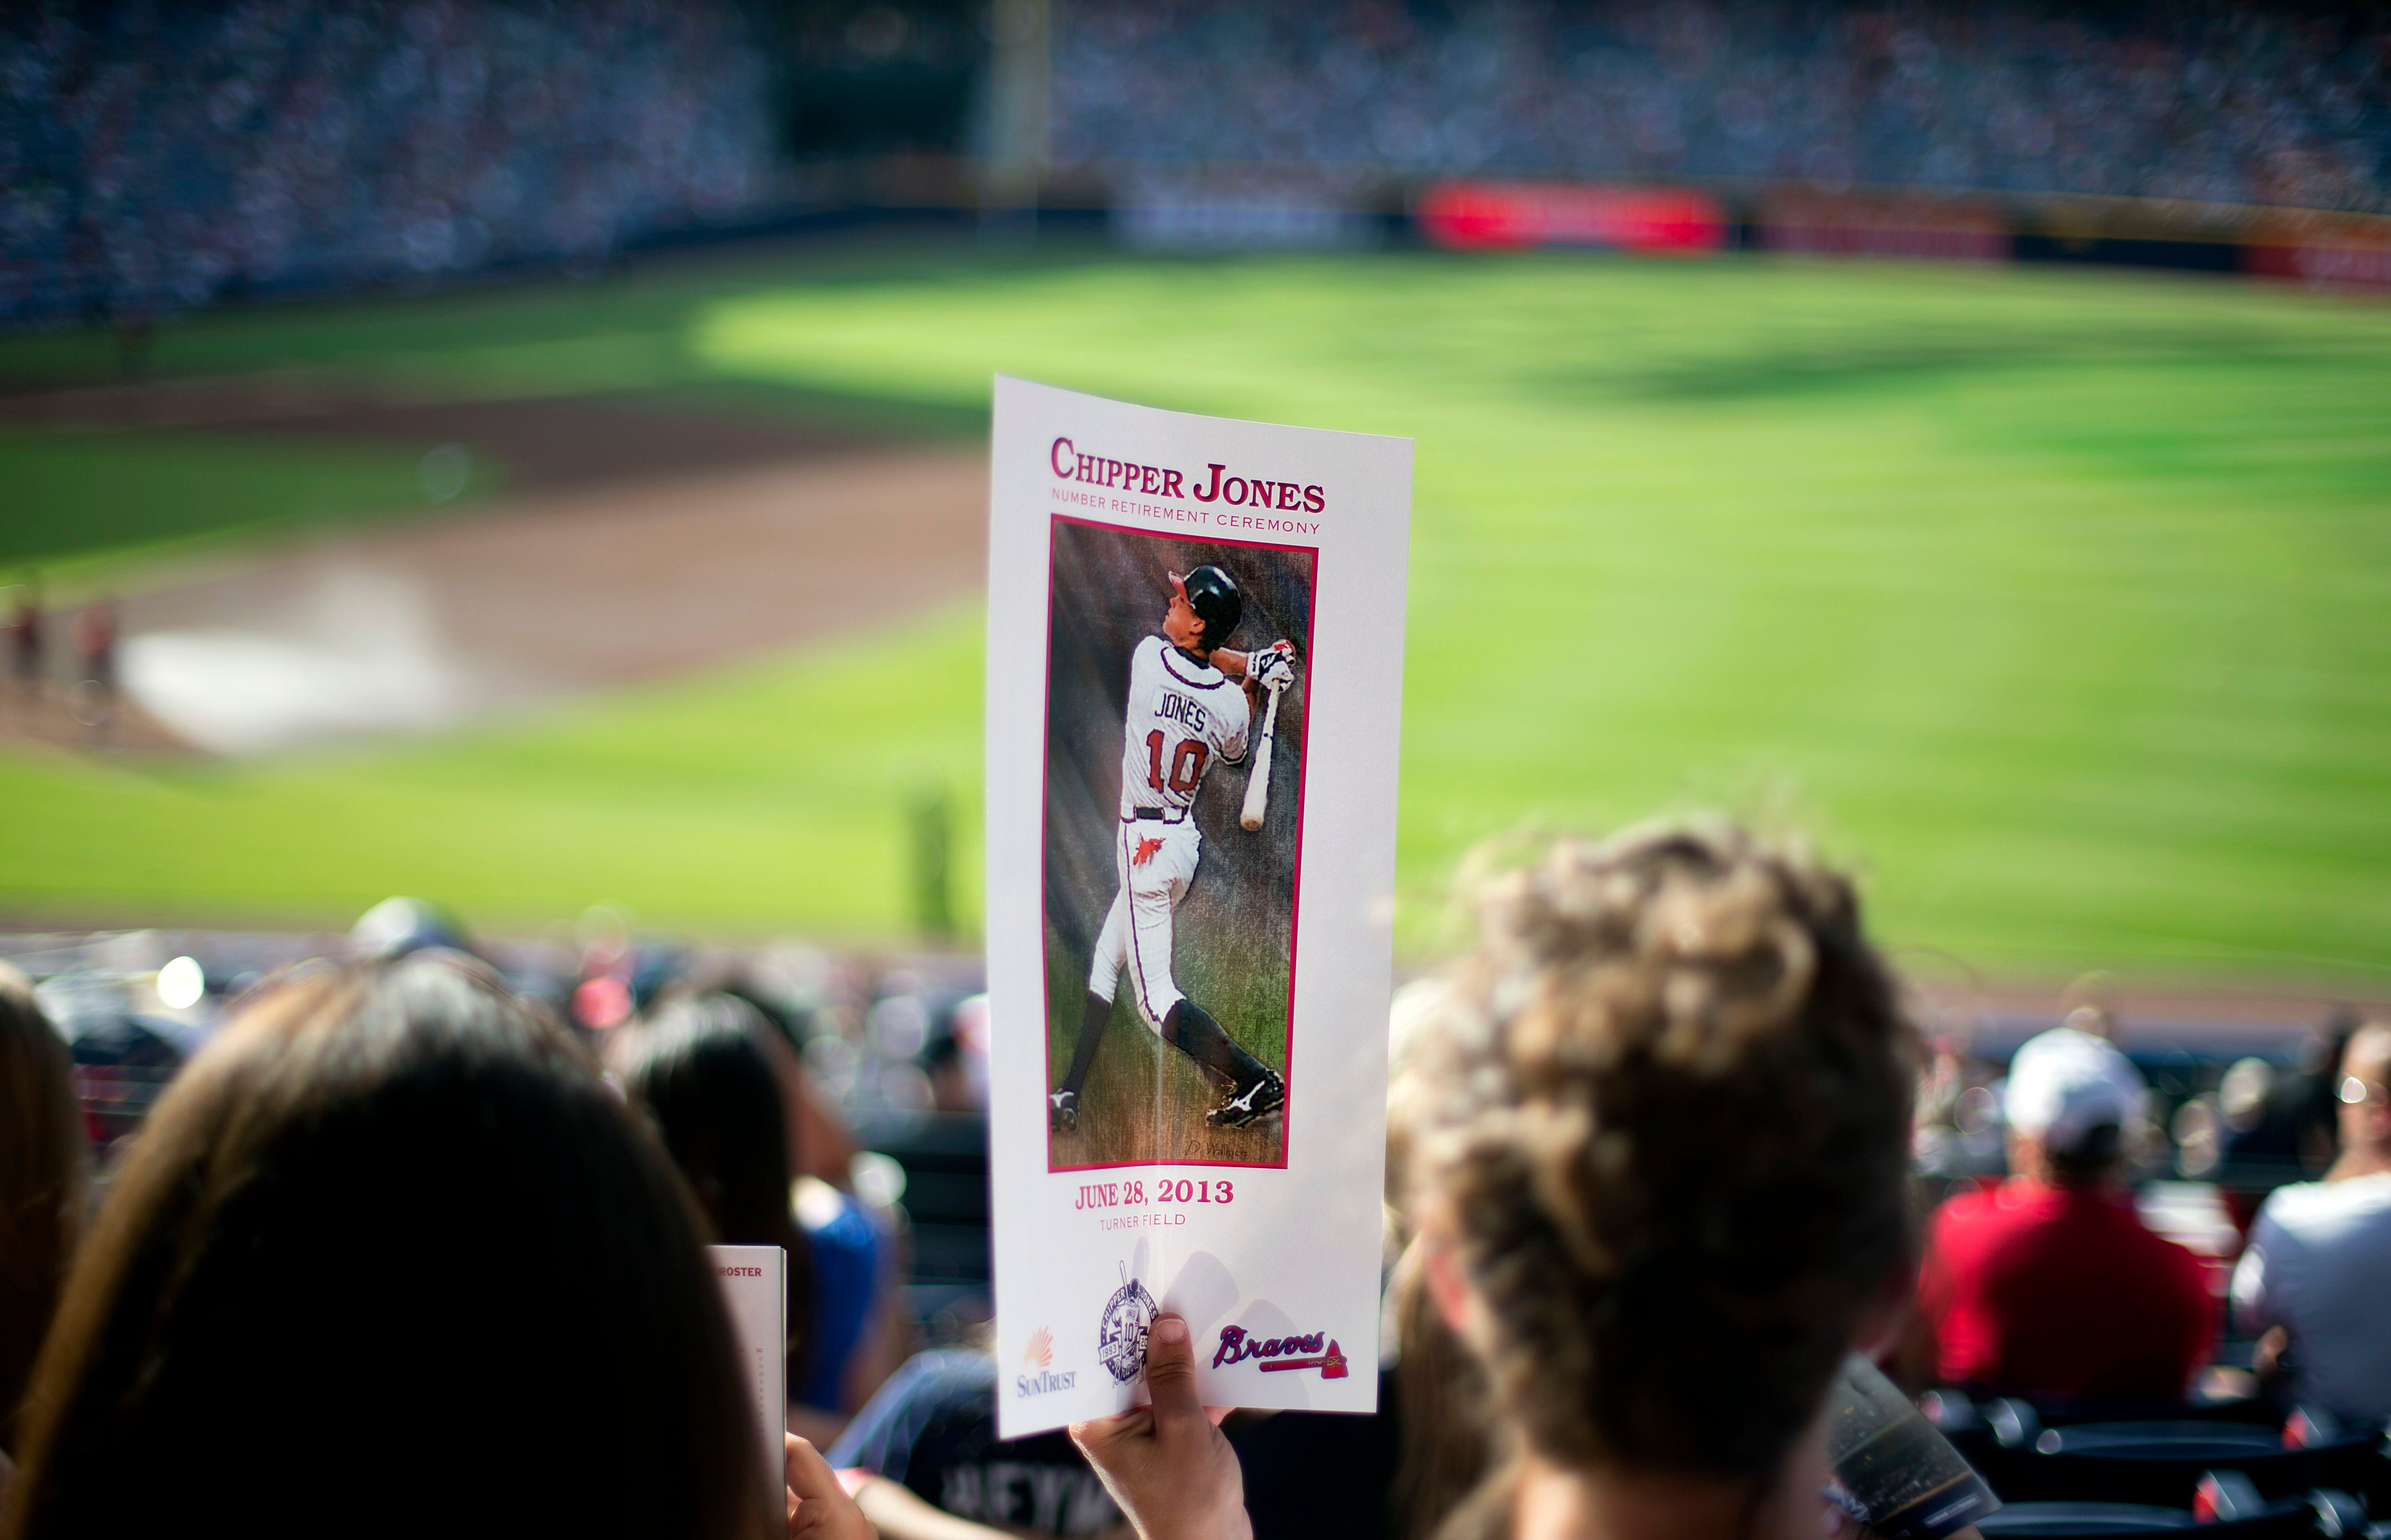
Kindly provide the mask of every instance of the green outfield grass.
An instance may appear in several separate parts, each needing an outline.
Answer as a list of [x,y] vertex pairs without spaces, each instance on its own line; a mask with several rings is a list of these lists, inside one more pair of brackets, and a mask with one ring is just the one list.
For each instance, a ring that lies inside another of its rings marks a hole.
[[[976,419],[994,369],[1183,408],[1415,436],[1418,454],[1400,844],[1406,946],[1439,943],[1441,884],[1473,841],[1522,828],[1609,825],[1661,809],[1715,803],[1807,827],[1865,870],[1880,929],[1919,964],[2045,974],[2100,965],[2152,976],[2345,977],[2378,988],[2391,968],[2391,310],[2243,284],[2103,273],[1395,255],[1184,264],[929,250],[534,289],[214,320],[161,339],[161,367],[238,367],[331,359],[487,390],[669,388],[768,406],[845,409],[948,431]],[[611,897],[666,924],[888,932],[902,925],[901,796],[930,777],[976,798],[979,648],[969,618],[950,617],[676,687],[642,690],[558,717],[379,753],[204,770],[99,767],[42,756],[0,757],[0,802],[32,837],[0,841],[0,901],[16,909],[336,918],[393,889],[429,891],[490,924],[526,924]],[[0,352],[0,375],[73,364]]]
[[[171,573],[196,557],[303,528],[378,518],[427,507],[415,457],[368,447],[269,444],[220,435],[101,430],[38,433],[0,431],[0,478],[8,491],[0,501],[0,583],[31,570],[69,594]],[[495,474],[484,467],[459,494],[470,498],[488,489]]]

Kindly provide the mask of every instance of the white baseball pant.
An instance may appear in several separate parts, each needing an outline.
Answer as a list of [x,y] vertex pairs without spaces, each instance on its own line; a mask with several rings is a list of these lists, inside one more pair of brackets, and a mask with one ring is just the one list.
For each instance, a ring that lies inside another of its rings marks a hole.
[[1130,972],[1138,1013],[1149,1029],[1159,1034],[1170,1010],[1183,998],[1172,978],[1173,915],[1195,875],[1200,853],[1200,836],[1191,815],[1175,824],[1148,818],[1120,821],[1116,838],[1116,864],[1120,884],[1096,943],[1088,988],[1100,999],[1112,999],[1124,968]]

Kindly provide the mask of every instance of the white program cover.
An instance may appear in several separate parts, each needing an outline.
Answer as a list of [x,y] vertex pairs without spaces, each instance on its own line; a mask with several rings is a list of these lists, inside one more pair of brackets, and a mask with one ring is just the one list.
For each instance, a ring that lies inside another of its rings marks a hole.
[[784,1485],[784,1436],[787,1419],[785,1254],[780,1247],[715,1245],[708,1249],[729,1311],[761,1441],[768,1492],[780,1493]]
[[1140,1403],[1145,1330],[1163,1307],[1189,1319],[1208,1404],[1366,1412],[1376,1408],[1386,1050],[1412,443],[1408,441],[1183,415],[998,378],[993,417],[987,704],[987,947],[992,1027],[990,1113],[1001,1431],[1009,1439]]

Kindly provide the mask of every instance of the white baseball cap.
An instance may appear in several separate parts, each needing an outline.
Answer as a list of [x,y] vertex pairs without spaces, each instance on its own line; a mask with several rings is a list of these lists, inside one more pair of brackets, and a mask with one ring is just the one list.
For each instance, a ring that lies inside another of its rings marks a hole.
[[2129,1059],[2107,1040],[2064,1026],[2037,1035],[2020,1047],[2010,1064],[2003,1110],[2010,1128],[2062,1154],[2079,1149],[2093,1130],[2107,1123],[2128,1135],[2141,1115],[2147,1084]]

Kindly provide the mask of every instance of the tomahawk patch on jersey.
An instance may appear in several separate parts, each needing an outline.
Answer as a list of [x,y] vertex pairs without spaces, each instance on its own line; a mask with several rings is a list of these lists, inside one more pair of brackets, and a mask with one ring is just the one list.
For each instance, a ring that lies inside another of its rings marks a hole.
[[1246,753],[1250,713],[1244,689],[1209,664],[1199,664],[1158,635],[1141,640],[1132,655],[1125,718],[1120,815],[1129,819],[1140,809],[1162,809],[1174,822],[1185,815],[1213,762],[1241,763]]

